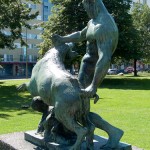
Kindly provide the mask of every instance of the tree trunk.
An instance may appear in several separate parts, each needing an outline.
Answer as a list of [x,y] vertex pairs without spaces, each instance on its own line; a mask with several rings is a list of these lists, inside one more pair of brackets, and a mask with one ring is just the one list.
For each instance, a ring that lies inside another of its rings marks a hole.
[[134,59],[134,76],[138,76],[137,75],[136,65],[137,59]]

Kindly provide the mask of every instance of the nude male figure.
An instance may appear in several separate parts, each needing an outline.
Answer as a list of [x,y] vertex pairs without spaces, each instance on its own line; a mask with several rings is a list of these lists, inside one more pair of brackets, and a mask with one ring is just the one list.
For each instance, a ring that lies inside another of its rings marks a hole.
[[[75,42],[80,42],[84,40],[86,40],[87,41],[86,46],[86,53],[83,58],[82,60],[78,78],[83,88],[85,89],[84,92],[86,96],[91,97],[96,94],[97,89],[103,80],[107,72],[110,65],[112,55],[114,52],[116,48],[118,41],[118,29],[112,17],[108,12],[106,8],[101,0],[83,0],[82,2],[86,11],[88,15],[91,19],[88,23],[86,27],[81,31],[76,32],[66,36],[63,36],[55,35],[55,38],[58,43]],[[107,132],[109,136],[108,142],[104,145],[103,149],[110,149],[115,148],[118,144],[123,134],[123,131],[113,126],[104,120],[98,115],[90,111],[89,116],[91,121],[96,127],[101,129]]]

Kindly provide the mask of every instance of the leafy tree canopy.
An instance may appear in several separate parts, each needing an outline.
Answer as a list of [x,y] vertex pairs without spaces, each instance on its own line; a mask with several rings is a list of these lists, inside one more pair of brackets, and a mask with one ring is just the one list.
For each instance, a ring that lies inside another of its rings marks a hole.
[[[41,54],[43,55],[52,45],[50,37],[54,34],[65,35],[69,34],[73,32],[81,30],[87,25],[88,17],[81,3],[81,0],[51,0],[51,1],[54,5],[52,9],[52,14],[49,18],[49,20],[44,26],[44,30],[43,37],[44,41],[41,45]],[[84,54],[85,48],[83,43],[80,43],[76,44],[76,49],[82,56],[83,52]]]
[[[38,12],[32,13],[31,12],[31,8],[28,8],[26,3],[24,3],[20,0],[0,0],[0,37],[0,48],[4,48],[5,46],[9,48],[14,48],[14,43],[13,45],[14,40],[19,39],[20,39],[22,45],[26,44],[25,43],[22,38],[21,32],[22,32],[23,27],[26,27],[27,29],[31,29],[31,24],[30,26],[29,21],[35,18],[38,14]],[[32,0],[32,3],[36,3],[40,1],[38,0]],[[5,32],[7,29],[9,32],[9,34]],[[25,1],[28,2],[29,0]]]
[[[49,21],[45,24],[44,29],[43,37],[44,41],[41,45],[41,54],[44,54],[52,45],[50,38],[51,35],[56,33],[62,35],[70,34],[70,33],[81,30],[82,29],[86,26],[89,19],[81,3],[81,0],[51,0],[51,1],[54,5],[52,11],[53,14],[49,17]],[[130,59],[131,50],[133,53],[133,44],[136,50],[136,48],[135,39],[133,38],[137,36],[137,33],[133,26],[132,18],[130,13],[129,12],[131,5],[131,0],[103,0],[104,3],[109,12],[114,18],[118,26],[119,30],[119,41],[117,49],[114,55],[114,57],[122,57],[126,59]],[[76,48],[82,56],[85,52],[85,44],[80,42]]]
[[143,60],[146,62],[150,62],[150,7],[149,9],[148,5],[144,5],[137,3],[134,6],[131,14],[132,14],[133,21],[134,27],[138,30],[139,34],[139,40],[140,38],[138,48],[139,50],[138,51],[142,53],[141,58]]

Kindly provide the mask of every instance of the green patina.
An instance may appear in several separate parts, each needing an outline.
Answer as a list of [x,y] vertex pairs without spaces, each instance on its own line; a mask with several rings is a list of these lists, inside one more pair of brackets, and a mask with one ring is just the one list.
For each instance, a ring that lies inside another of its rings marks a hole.
[[[88,149],[92,150],[94,149],[93,142],[94,129],[96,127],[103,130],[107,132],[109,136],[108,142],[104,145],[103,149],[109,149],[116,148],[123,134],[123,131],[113,126],[99,116],[95,113],[90,112],[90,97],[96,96],[96,92],[99,85],[100,85],[104,78],[110,65],[111,58],[116,48],[118,41],[118,29],[112,17],[108,12],[101,0],[83,0],[83,4],[85,9],[87,13],[91,19],[86,26],[82,31],[78,31],[69,35],[65,36],[54,35],[52,38],[55,47],[49,50],[45,55],[35,66],[33,70],[31,79],[29,83],[21,85],[19,89],[26,87],[34,98],[33,99],[32,107],[37,110],[43,112],[43,116],[39,125],[38,132],[42,132],[45,131],[45,138],[50,140],[49,135],[56,133],[54,138],[57,142],[61,141],[61,142],[66,144],[66,140],[62,135],[68,136],[76,140],[70,149],[75,150],[79,150],[83,139],[86,137],[87,145]],[[86,53],[82,60],[78,78],[76,78],[66,71],[64,64],[64,60],[67,54],[73,53],[72,52],[69,47],[66,43],[73,42],[80,42],[84,40],[87,40]],[[58,136],[61,129],[64,133]],[[49,110],[49,106],[54,106]],[[45,103],[41,105],[41,101]]]

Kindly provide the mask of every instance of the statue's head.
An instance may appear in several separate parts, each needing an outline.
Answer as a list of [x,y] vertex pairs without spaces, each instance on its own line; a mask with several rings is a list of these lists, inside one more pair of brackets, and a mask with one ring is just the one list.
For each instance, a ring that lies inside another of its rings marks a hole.
[[72,43],[67,43],[60,45],[55,48],[60,52],[61,56],[62,58],[63,56],[63,60],[70,62],[77,57],[78,53],[74,51],[73,50],[74,44]]
[[64,62],[68,62],[69,63],[76,59],[78,57],[78,53],[74,51],[73,50],[74,44],[72,43],[65,43],[57,45],[56,46],[52,48],[48,51],[46,52],[44,56],[46,57],[47,55],[49,59],[49,56],[52,57],[50,56],[52,55],[48,55],[52,52],[52,49],[59,52],[57,53],[60,55],[56,56],[60,58],[60,60],[62,60]]
[[91,19],[95,19],[98,15],[100,11],[101,7],[100,9],[101,4],[101,0],[83,0],[82,2],[85,9],[88,15]]
[[70,50],[68,52],[66,56],[67,58],[70,62],[76,58],[77,58],[78,54],[76,51],[73,51],[74,44],[72,43],[66,43],[69,47]]

